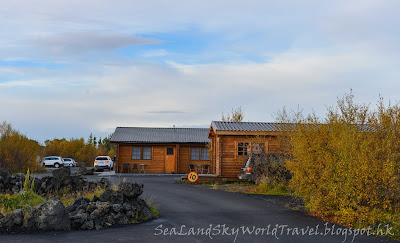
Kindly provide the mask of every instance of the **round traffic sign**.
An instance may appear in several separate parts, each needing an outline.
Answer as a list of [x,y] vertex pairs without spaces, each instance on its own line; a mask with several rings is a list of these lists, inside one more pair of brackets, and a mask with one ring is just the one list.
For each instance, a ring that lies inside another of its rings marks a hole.
[[193,183],[197,182],[198,178],[199,180],[199,175],[194,171],[192,171],[188,173],[187,176],[187,180]]

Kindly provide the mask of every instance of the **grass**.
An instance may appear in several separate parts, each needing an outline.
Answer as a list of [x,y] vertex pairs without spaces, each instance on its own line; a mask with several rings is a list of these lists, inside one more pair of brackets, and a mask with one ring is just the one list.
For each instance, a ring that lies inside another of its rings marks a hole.
[[[38,205],[45,202],[45,198],[42,197],[35,193],[33,189],[34,185],[34,178],[31,182],[29,179],[25,180],[22,193],[14,194],[13,195],[7,194],[0,194],[0,213],[4,214],[8,214],[17,209],[22,209],[26,213],[30,213],[30,207]],[[26,174],[26,178],[29,178],[29,168]]]
[[149,207],[152,212],[155,216],[157,218],[159,218],[159,212],[153,205],[149,204],[148,205]]
[[29,211],[30,207],[39,205],[40,204],[46,201],[44,198],[31,191],[27,192],[23,193],[25,194],[16,194],[12,195],[6,194],[0,194],[0,212],[3,214],[7,214],[17,209],[23,209],[24,212]]
[[282,184],[276,184],[264,183],[256,184],[248,182],[235,182],[231,183],[227,182],[222,182],[224,183],[216,183],[208,184],[212,189],[217,190],[221,190],[231,192],[236,192],[252,194],[276,195],[280,195],[291,196],[293,195],[293,191],[290,190],[286,185]]
[[293,195],[293,191],[289,189],[286,185],[282,184],[279,184],[261,183],[257,185],[256,184],[255,193],[259,194],[272,195],[278,195],[291,196]]
[[100,195],[106,190],[103,188],[97,188],[96,190],[87,192],[81,192],[74,194],[66,194],[61,197],[60,198],[60,199],[66,207],[67,206],[71,204],[77,199],[82,197],[87,198],[90,200],[92,200],[94,196],[100,197]]
[[[154,203],[154,200],[151,196],[150,198],[142,197],[145,202],[146,202],[153,214],[154,214],[156,218],[159,218],[159,214],[158,207],[160,206]],[[146,220],[148,219],[143,219]]]
[[[34,181],[31,182],[31,187],[29,187],[29,181],[24,182],[24,189],[23,193],[13,194],[14,195],[6,194],[0,194],[0,213],[4,214],[8,214],[17,209],[22,209],[25,213],[29,213],[31,207],[36,206],[46,201],[47,199],[37,194],[33,191],[33,187]],[[74,194],[67,193],[61,196],[58,196],[64,205],[67,206],[74,202],[77,199],[81,197],[85,197],[92,200],[94,196],[98,197],[106,190],[102,188],[97,188],[96,190],[88,192],[82,192]],[[29,171],[27,175],[29,176]]]

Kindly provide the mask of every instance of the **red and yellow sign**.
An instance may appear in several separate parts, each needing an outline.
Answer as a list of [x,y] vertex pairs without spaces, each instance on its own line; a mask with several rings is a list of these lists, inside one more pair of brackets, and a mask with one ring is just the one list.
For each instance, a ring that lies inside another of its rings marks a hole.
[[195,171],[192,171],[188,173],[187,176],[187,180],[193,183],[196,183],[199,178],[198,172],[197,174]]

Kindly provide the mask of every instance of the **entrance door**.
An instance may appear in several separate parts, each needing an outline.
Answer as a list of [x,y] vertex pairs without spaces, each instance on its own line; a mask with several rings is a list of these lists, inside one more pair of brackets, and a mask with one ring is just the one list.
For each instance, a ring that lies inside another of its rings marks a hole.
[[170,172],[176,173],[176,152],[174,147],[168,147],[166,148],[165,165],[165,173],[172,173]]

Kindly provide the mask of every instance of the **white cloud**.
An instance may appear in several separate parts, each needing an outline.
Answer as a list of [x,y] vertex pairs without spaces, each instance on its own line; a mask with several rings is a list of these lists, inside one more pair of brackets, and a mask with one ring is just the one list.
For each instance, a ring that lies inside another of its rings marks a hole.
[[[399,36],[395,31],[400,18],[397,12],[399,5],[398,1],[319,1],[177,1],[106,1],[102,0],[76,1],[16,1],[6,2],[0,11],[0,55],[4,60],[57,61],[61,67],[52,69],[45,65],[38,67],[0,66],[0,121],[6,119],[33,136],[41,139],[56,136],[74,137],[83,136],[91,132],[108,133],[116,126],[172,126],[203,125],[220,118],[221,112],[230,111],[232,107],[242,106],[249,120],[268,121],[272,119],[271,114],[284,105],[294,108],[299,104],[310,110],[322,111],[325,104],[333,104],[338,96],[352,88],[362,101],[374,101],[379,93],[392,99],[400,99],[398,94],[400,73],[398,67],[400,50],[398,46]],[[174,49],[158,45],[147,51],[139,50],[135,59],[125,56],[111,55],[109,51],[133,45],[158,44],[157,40],[145,38],[139,36],[170,36],[179,31],[195,32],[206,44],[193,55],[190,37],[180,36],[176,38],[187,38],[188,47],[177,54],[173,40],[168,42]],[[153,63],[151,58],[161,58]]]
[[81,32],[77,33],[65,33],[54,36],[41,37],[30,42],[35,46],[57,54],[70,53],[79,53],[93,51],[108,51],[134,45],[155,44],[159,44],[160,42],[156,40],[128,35],[124,34],[104,34],[92,32]]
[[[43,117],[52,116],[45,123],[59,124],[72,136],[80,136],[72,130],[75,126],[79,132],[85,129],[89,131],[111,131],[117,126],[176,126],[206,124],[215,119],[219,119],[221,112],[228,111],[233,107],[242,106],[247,114],[245,119],[263,121],[272,121],[271,115],[284,105],[294,108],[299,104],[309,110],[314,109],[319,112],[324,111],[324,105],[333,104],[337,97],[353,88],[355,93],[376,100],[378,93],[386,94],[392,98],[400,98],[395,92],[400,87],[397,81],[400,77],[400,72],[395,68],[385,67],[384,57],[363,48],[347,53],[304,52],[300,50],[291,50],[275,56],[267,63],[186,65],[176,63],[168,65],[150,64],[97,67],[102,70],[100,75],[90,68],[81,70],[82,74],[76,73],[77,77],[84,75],[84,88],[65,85],[70,81],[74,82],[74,78],[66,77],[57,82],[57,73],[48,74],[53,88],[39,91],[31,97],[24,97],[23,87],[10,87],[0,99],[0,110],[14,121],[29,118],[29,123],[22,126],[36,127],[43,126]],[[381,75],[374,75],[375,70],[386,70],[388,74],[384,83],[380,82]],[[92,70],[90,74],[85,71]]]

